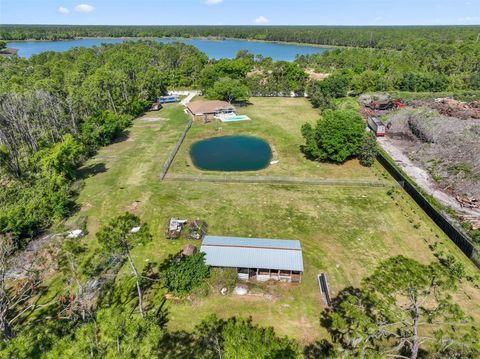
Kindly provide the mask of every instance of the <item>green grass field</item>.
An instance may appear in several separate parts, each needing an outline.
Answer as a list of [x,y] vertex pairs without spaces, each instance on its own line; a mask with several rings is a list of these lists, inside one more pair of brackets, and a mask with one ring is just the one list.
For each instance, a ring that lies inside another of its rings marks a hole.
[[[212,312],[220,316],[252,316],[254,321],[265,326],[273,326],[279,334],[294,337],[306,343],[326,335],[318,323],[323,307],[315,277],[321,271],[327,272],[333,295],[348,285],[356,285],[381,261],[393,255],[403,254],[423,262],[432,261],[434,257],[428,245],[438,242],[454,254],[473,272],[473,266],[449,240],[422,212],[409,197],[398,188],[390,197],[387,188],[288,185],[207,183],[160,181],[159,175],[165,159],[181,134],[188,119],[179,105],[169,105],[159,112],[145,115],[161,118],[157,120],[136,119],[127,139],[104,148],[84,166],[85,186],[78,199],[80,210],[69,222],[73,223],[78,216],[88,216],[89,235],[84,239],[92,251],[96,248],[95,233],[103,221],[129,210],[149,223],[154,236],[153,242],[144,247],[135,249],[133,255],[139,266],[150,261],[158,261],[183,247],[185,240],[167,241],[163,233],[169,217],[201,218],[207,221],[212,235],[298,239],[302,242],[305,270],[304,280],[299,286],[276,283],[259,286],[256,291],[272,295],[238,297],[214,293],[194,301],[168,302],[170,329],[188,330]],[[320,116],[305,99],[273,98],[254,98],[248,106],[238,111],[251,117],[252,121],[221,124],[221,134],[252,134],[269,140],[279,164],[257,172],[264,175],[282,175],[342,179],[388,180],[394,183],[377,163],[372,169],[361,167],[357,161],[350,161],[342,166],[310,162],[298,151],[302,142],[300,127],[302,123],[314,121]],[[188,154],[190,144],[199,139],[217,135],[216,124],[195,123],[171,168],[171,173],[203,173],[193,167]],[[469,313],[480,319],[480,292],[467,283],[455,297]]]

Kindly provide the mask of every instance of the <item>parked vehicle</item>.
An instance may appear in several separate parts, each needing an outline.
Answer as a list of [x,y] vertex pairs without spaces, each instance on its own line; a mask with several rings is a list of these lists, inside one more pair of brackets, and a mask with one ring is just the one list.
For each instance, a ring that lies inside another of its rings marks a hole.
[[162,104],[167,103],[173,103],[181,101],[179,95],[174,94],[176,95],[161,96],[158,98],[158,102]]
[[151,106],[150,111],[159,111],[163,106],[158,102],[153,102]]
[[405,106],[401,100],[397,99],[397,100],[374,101],[373,101],[366,105],[366,107],[371,109],[374,110],[391,110],[395,109],[402,108]]
[[371,116],[371,117],[368,118],[368,127],[374,132],[377,137],[383,137],[385,134],[385,125],[376,117]]

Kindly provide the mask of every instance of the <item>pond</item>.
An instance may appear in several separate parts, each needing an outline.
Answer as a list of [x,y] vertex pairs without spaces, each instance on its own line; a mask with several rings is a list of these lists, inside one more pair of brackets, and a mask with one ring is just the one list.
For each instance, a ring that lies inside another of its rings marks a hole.
[[228,136],[216,137],[196,142],[191,147],[190,154],[193,162],[196,167],[203,170],[216,171],[253,171],[262,169],[268,166],[272,157],[272,151],[268,143],[264,140],[257,137],[249,136]]
[[[259,42],[243,40],[220,40],[198,39],[169,39],[157,38],[156,41],[163,43],[167,43],[180,42],[194,46],[203,52],[207,54],[209,58],[219,59],[222,58],[234,58],[239,50],[245,49],[255,54],[259,54],[265,57],[272,57],[273,60],[278,60],[293,61],[297,55],[317,54],[327,50],[319,46],[290,44],[266,42]],[[24,41],[8,42],[7,46],[13,48],[19,49],[18,56],[27,58],[44,51],[54,51],[59,52],[66,51],[74,47],[87,47],[98,46],[103,43],[112,44],[127,41],[127,39],[117,38],[80,38],[80,39],[57,41]]]

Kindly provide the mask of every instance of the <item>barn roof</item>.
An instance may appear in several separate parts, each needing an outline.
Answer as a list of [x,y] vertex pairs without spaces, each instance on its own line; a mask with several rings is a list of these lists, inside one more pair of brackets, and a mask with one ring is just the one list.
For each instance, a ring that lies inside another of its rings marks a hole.
[[235,111],[235,107],[226,101],[212,100],[210,101],[196,101],[188,103],[187,107],[191,113],[196,114],[202,114],[213,113],[227,110],[231,111]]
[[303,259],[300,242],[297,240],[288,240],[232,237],[206,236],[203,242],[200,250],[205,253],[206,263],[211,266],[222,267],[247,268],[261,268],[279,270],[303,271]]

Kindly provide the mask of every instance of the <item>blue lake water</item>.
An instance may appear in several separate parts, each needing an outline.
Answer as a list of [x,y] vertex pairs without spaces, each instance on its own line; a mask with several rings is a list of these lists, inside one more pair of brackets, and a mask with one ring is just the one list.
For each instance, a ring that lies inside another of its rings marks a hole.
[[224,136],[222,137],[215,137],[196,142],[191,146],[190,153],[193,162],[196,167],[203,170],[216,171],[253,171],[262,169],[268,166],[272,156],[272,152],[268,143],[262,139],[251,136]]
[[[226,58],[234,58],[238,51],[244,49],[248,50],[252,53],[261,55],[265,57],[270,57],[274,60],[278,60],[293,61],[297,55],[301,55],[321,53],[327,50],[324,48],[305,45],[299,45],[283,44],[268,42],[259,42],[240,40],[220,40],[194,39],[155,39],[162,43],[182,42],[196,47],[213,59]],[[81,39],[58,41],[34,41],[8,42],[7,46],[13,48],[19,49],[18,55],[22,57],[27,57],[46,51],[55,51],[59,52],[66,51],[75,47],[87,47],[98,46],[104,43],[110,44],[123,42],[128,40],[117,38],[90,38],[88,39]]]

